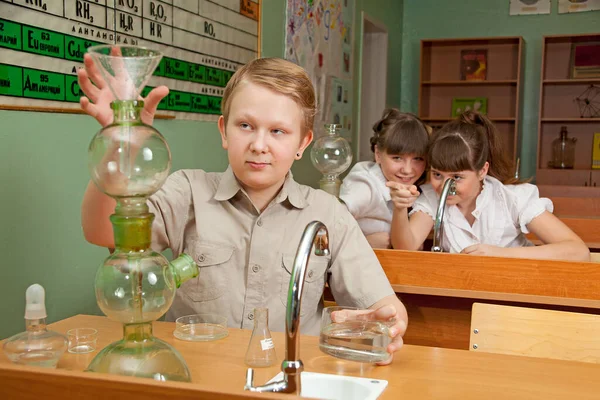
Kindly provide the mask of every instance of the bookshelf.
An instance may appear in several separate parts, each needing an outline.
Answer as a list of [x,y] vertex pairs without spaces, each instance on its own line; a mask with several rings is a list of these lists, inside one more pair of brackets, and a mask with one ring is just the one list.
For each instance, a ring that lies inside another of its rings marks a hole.
[[[595,132],[600,132],[600,116],[595,118],[581,118],[579,108],[574,99],[581,94],[591,85],[597,85],[600,89],[600,78],[570,79],[570,70],[572,46],[576,43],[600,42],[600,34],[544,36],[542,53],[538,132],[536,183],[542,186],[546,185],[574,187],[586,187],[597,188],[600,193],[600,170],[591,169],[592,159],[593,136]],[[577,138],[575,154],[575,164],[573,169],[565,170],[550,168],[549,163],[552,158],[552,142],[559,137],[559,133],[562,126],[566,126],[570,137]],[[600,101],[600,96],[595,100]]]
[[[436,128],[441,126],[452,119],[452,99],[456,97],[487,97],[487,115],[496,125],[500,133],[504,147],[514,162],[517,156],[518,136],[522,82],[521,66],[524,43],[522,37],[488,37],[482,38],[447,39],[430,39],[421,41],[420,79],[419,90],[419,118]],[[461,51],[487,49],[487,79],[483,81],[472,81],[460,80]]]

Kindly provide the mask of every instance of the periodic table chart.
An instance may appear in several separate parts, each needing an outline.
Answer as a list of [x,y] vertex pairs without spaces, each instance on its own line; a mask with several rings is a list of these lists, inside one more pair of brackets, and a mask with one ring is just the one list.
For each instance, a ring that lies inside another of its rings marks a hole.
[[147,47],[162,52],[163,58],[143,93],[144,97],[151,88],[161,85],[169,87],[170,93],[159,105],[159,113],[182,119],[213,121],[218,118],[224,88],[232,75],[240,66],[259,56],[259,28],[260,0],[0,0],[0,108],[78,110],[81,93],[75,72],[82,66],[83,55],[89,46],[100,44],[127,44]]

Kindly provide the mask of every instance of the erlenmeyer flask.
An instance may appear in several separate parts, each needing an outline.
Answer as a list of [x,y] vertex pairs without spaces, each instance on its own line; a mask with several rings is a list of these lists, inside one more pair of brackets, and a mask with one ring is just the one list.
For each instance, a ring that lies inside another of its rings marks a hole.
[[271,335],[268,326],[268,308],[254,308],[254,327],[245,358],[246,364],[252,367],[267,367],[273,365],[277,359]]

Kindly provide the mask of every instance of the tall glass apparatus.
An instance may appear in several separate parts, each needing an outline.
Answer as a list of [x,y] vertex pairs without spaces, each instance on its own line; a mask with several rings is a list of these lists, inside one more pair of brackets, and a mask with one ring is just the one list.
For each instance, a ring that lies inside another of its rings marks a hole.
[[342,125],[334,124],[325,124],[325,134],[315,141],[311,150],[311,160],[315,168],[320,171],[323,175],[319,182],[320,188],[325,191],[339,198],[339,194],[341,183],[338,176],[348,169],[352,161],[352,150],[347,140],[338,134]]
[[100,45],[87,49],[115,98],[111,105],[114,112],[114,122],[100,130],[90,142],[88,165],[92,180],[101,191],[117,201],[115,212],[110,218],[113,227],[115,250],[98,269],[95,280],[95,291],[98,305],[109,318],[123,323],[123,339],[107,346],[91,361],[88,371],[152,378],[158,380],[190,381],[190,373],[182,356],[167,343],[154,337],[152,333],[152,322],[160,317],[168,310],[181,283],[198,275],[198,269],[192,258],[185,254],[170,263],[164,256],[151,250],[151,227],[154,215],[149,212],[146,200],[162,186],[168,176],[171,164],[170,150],[163,136],[156,129],[141,122],[142,101],[138,100],[142,90],[152,75],[162,56],[159,52],[135,46]]

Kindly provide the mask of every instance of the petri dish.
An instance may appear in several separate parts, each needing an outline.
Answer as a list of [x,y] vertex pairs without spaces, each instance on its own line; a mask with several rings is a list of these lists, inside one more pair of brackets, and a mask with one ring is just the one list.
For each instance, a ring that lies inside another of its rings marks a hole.
[[180,317],[176,319],[176,328],[173,335],[178,339],[188,341],[212,341],[224,338],[228,336],[227,322],[227,318],[216,314],[194,314]]

